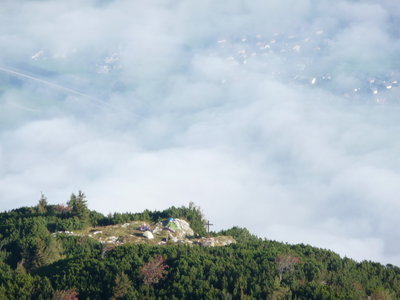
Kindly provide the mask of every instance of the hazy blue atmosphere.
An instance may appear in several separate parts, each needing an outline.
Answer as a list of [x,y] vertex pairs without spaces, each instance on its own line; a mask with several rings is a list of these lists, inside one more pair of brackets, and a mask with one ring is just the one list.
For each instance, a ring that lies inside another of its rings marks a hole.
[[358,260],[365,259],[400,265],[400,115],[400,7],[395,0],[364,1],[346,0],[330,1],[326,0],[132,1],[82,0],[56,1],[24,1],[4,0],[0,10],[0,211],[36,204],[43,190],[50,203],[65,203],[71,193],[82,189],[88,197],[89,207],[104,213],[166,208],[172,205],[187,205],[191,201],[199,205],[217,230],[239,225],[262,237],[293,243],[302,242],[329,249]]

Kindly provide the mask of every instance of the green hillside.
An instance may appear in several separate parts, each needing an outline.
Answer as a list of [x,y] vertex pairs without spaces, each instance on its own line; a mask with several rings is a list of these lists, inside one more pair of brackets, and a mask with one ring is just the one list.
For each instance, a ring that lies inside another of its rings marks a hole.
[[199,208],[192,204],[187,207],[172,207],[162,211],[146,211],[139,213],[116,213],[106,216],[88,209],[85,195],[80,192],[71,197],[66,205],[50,205],[43,195],[36,207],[24,207],[0,214],[0,299],[400,299],[400,268],[367,261],[359,262],[346,258],[342,258],[334,252],[302,244],[290,245],[256,237],[243,228],[235,227],[224,231],[207,233],[205,227],[206,222]]

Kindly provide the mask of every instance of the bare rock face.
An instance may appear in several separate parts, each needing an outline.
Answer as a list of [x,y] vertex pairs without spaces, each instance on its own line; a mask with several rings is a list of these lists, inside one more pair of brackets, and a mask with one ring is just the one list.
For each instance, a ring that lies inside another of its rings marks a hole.
[[213,247],[215,245],[214,240],[213,238],[203,238],[205,239],[201,239],[199,242],[201,246],[206,247]]
[[182,238],[187,237],[194,236],[194,232],[187,221],[179,219],[175,219],[174,223],[175,222],[178,228],[177,232]]
[[185,220],[179,219],[170,218],[170,219],[158,223],[154,226],[153,233],[156,234],[160,233],[163,230],[167,230],[172,233],[172,235],[179,239],[185,239],[186,237],[190,237],[194,236],[194,232],[191,228],[189,223]]
[[143,233],[144,234],[142,235],[148,239],[154,239],[154,236],[152,232],[150,231],[146,231]]
[[163,229],[162,226],[161,222],[160,222],[156,224],[152,231],[154,233],[152,234],[157,234],[161,233]]
[[133,221],[129,223],[95,227],[89,228],[81,232],[74,233],[69,231],[53,233],[54,237],[58,234],[81,236],[88,236],[96,240],[106,246],[116,246],[129,243],[136,244],[150,244],[167,245],[172,244],[199,245],[205,247],[216,247],[229,245],[236,242],[232,237],[228,236],[203,237],[195,236],[194,232],[187,221],[180,219],[170,218],[163,221],[151,224],[143,221]]

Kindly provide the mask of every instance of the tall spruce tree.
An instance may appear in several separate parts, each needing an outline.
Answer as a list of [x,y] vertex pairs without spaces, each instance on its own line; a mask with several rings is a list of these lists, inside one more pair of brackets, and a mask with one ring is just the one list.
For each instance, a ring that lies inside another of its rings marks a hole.
[[37,211],[40,213],[46,213],[47,211],[47,205],[48,205],[46,196],[42,193],[41,192],[41,196],[39,202],[37,206]]
[[89,214],[90,212],[87,205],[86,195],[81,191],[79,191],[77,196],[73,193],[72,193],[69,201],[67,204],[69,208],[70,206],[73,215],[79,218],[82,223],[83,224],[87,224],[89,220]]

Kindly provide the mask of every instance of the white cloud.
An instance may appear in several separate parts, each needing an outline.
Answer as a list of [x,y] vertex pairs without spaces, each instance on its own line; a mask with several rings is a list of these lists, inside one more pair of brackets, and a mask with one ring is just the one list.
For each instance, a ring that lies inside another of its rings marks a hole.
[[400,264],[398,235],[393,229],[400,225],[397,216],[400,210],[396,200],[400,161],[398,157],[398,100],[400,79],[395,58],[399,48],[397,26],[400,11],[389,1],[340,1],[333,6],[329,1],[286,1],[203,1],[199,4],[182,1],[165,2],[95,1],[59,3],[44,1],[5,2],[1,7],[6,13],[2,21],[0,67],[10,68],[46,81],[34,81],[2,71],[0,77],[0,209],[36,204],[42,190],[52,202],[66,202],[71,192],[81,189],[87,194],[91,207],[103,211],[138,211],[146,208],[157,209],[194,202],[200,205],[218,230],[239,224],[261,236],[284,241],[310,243],[358,259],[372,259]]

